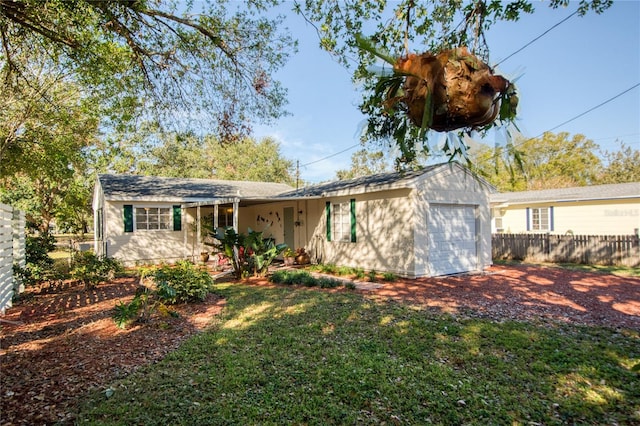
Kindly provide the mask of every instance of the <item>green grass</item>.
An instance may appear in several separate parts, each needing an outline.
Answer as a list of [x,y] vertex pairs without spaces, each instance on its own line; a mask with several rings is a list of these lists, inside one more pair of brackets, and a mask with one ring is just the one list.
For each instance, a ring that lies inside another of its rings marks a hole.
[[227,297],[227,305],[210,330],[195,336],[159,363],[143,369],[84,400],[78,418],[78,424],[278,425],[283,424],[468,424],[472,425],[583,424],[638,424],[640,420],[640,375],[630,370],[640,362],[640,336],[638,332],[558,325],[537,325],[520,322],[495,322],[418,310],[393,302],[378,303],[351,292],[330,293],[290,287],[267,288],[233,284],[218,284],[215,291]]
[[560,268],[577,271],[592,272],[596,272],[628,277],[640,277],[640,267],[632,267],[608,265],[591,265],[567,263],[537,263],[509,260],[502,260],[494,259],[493,263],[501,265],[533,265]]

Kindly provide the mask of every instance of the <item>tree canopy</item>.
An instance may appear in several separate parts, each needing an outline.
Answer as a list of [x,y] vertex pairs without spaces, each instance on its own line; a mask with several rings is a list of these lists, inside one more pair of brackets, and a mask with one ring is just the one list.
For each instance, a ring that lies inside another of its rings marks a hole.
[[596,143],[580,134],[571,136],[564,132],[556,134],[548,132],[539,138],[517,139],[511,145],[490,147],[483,145],[470,153],[471,162],[479,174],[484,177],[500,191],[516,191],[546,189],[614,183],[619,183],[640,181],[640,151],[631,148],[622,143],[619,151],[601,153]]
[[[175,2],[167,0],[0,0],[0,82],[3,92],[38,87],[29,68],[32,58],[44,63],[47,69],[59,72],[82,88],[84,95],[96,95],[104,102],[103,113],[110,114],[115,126],[139,117],[165,119],[188,128],[196,125],[201,129],[215,133],[223,140],[246,134],[252,123],[273,120],[284,113],[286,91],[272,76],[286,61],[295,44],[282,25],[282,17],[269,17],[264,13],[273,2],[258,0],[245,4],[220,1],[200,2]],[[47,90],[36,92],[37,96],[48,99]],[[18,128],[12,137],[21,133]]]
[[392,170],[391,164],[383,151],[369,151],[365,149],[361,149],[352,154],[351,159],[351,166],[349,169],[336,171],[336,177],[340,180],[350,179],[380,173],[388,172]]
[[[282,155],[279,143],[269,137],[259,140],[245,138],[232,144],[221,144],[215,136],[211,135],[200,137],[190,133],[164,133],[147,138],[142,144],[128,147],[124,152],[125,161],[131,155],[128,150],[136,151],[136,160],[128,171],[132,173],[154,176],[202,178],[229,180],[279,182],[293,185],[295,181],[293,173],[293,162]],[[122,164],[122,160],[114,156],[109,161]]]

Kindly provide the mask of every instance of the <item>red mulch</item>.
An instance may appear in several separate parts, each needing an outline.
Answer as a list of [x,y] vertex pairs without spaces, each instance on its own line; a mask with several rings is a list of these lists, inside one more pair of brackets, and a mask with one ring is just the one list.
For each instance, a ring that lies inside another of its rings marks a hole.
[[[16,305],[0,318],[1,415],[0,424],[48,424],[56,422],[72,422],[77,397],[92,389],[103,389],[114,380],[124,376],[141,366],[157,362],[180,345],[183,340],[203,329],[224,306],[224,300],[212,295],[203,303],[177,306],[180,317],[159,317],[148,323],[123,330],[117,328],[111,317],[116,301],[130,301],[137,285],[137,279],[127,278],[100,285],[97,289],[88,291],[78,285],[66,283],[57,288],[30,289]],[[451,313],[472,314],[497,320],[510,319],[531,321],[546,320],[640,330],[640,279],[535,266],[494,266],[484,274],[452,277],[397,281],[372,290],[359,290],[368,297],[389,299]]]
[[517,266],[493,266],[483,274],[402,280],[392,283],[386,283],[379,289],[366,291],[371,297],[396,300],[410,304],[430,307],[453,313],[465,311],[496,320],[509,319],[530,321],[551,320],[581,325],[589,325],[640,330],[640,278],[624,277],[609,274],[572,271],[560,268],[521,265]]
[[111,317],[117,301],[131,301],[139,282],[134,278],[123,278],[110,283],[100,285],[95,289],[86,291],[82,285],[67,282],[56,288],[31,289],[23,294],[24,300],[7,310],[6,316],[0,317],[1,416],[1,425],[66,423],[73,421],[76,397],[93,388],[102,388],[117,378],[127,375],[138,367],[156,362],[178,347],[182,341],[205,327],[212,317],[221,311],[225,301],[211,293],[203,303],[173,306],[180,316],[158,316],[148,323],[123,330],[117,327]]

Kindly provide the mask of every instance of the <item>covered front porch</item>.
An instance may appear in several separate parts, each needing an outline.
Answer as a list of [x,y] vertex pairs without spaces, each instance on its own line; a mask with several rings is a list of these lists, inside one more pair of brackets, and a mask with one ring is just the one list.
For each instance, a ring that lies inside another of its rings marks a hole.
[[310,209],[310,203],[316,204],[318,200],[302,199],[286,199],[281,201],[270,198],[235,198],[215,198],[210,200],[192,203],[185,203],[181,207],[185,224],[184,241],[185,249],[189,251],[195,260],[201,252],[212,252],[214,240],[210,234],[214,230],[221,227],[232,227],[236,232],[247,233],[250,229],[264,232],[265,237],[274,239],[277,244],[283,243],[292,249],[304,247],[309,251],[312,247],[310,239],[319,223],[320,219],[316,209]]

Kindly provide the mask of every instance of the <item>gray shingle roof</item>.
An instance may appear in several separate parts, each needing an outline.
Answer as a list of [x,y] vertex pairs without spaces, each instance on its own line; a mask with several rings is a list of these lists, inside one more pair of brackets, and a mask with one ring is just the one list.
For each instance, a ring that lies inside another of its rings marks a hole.
[[326,195],[357,188],[362,188],[373,189],[377,187],[383,187],[404,182],[408,184],[412,180],[428,172],[451,163],[442,163],[428,166],[416,171],[383,173],[377,174],[346,180],[335,181],[323,184],[315,185],[279,194],[276,198],[310,197]]
[[622,199],[640,197],[640,182],[631,182],[633,183],[613,184],[543,190],[530,191],[495,193],[490,196],[491,203],[502,203],[517,204],[531,202],[562,202],[588,200]]
[[157,177],[128,175],[101,174],[98,178],[106,199],[116,200],[157,199],[170,199],[183,202],[209,200],[215,198],[238,197],[269,197],[292,189],[289,185],[278,183],[243,181],[236,181],[201,179]]

